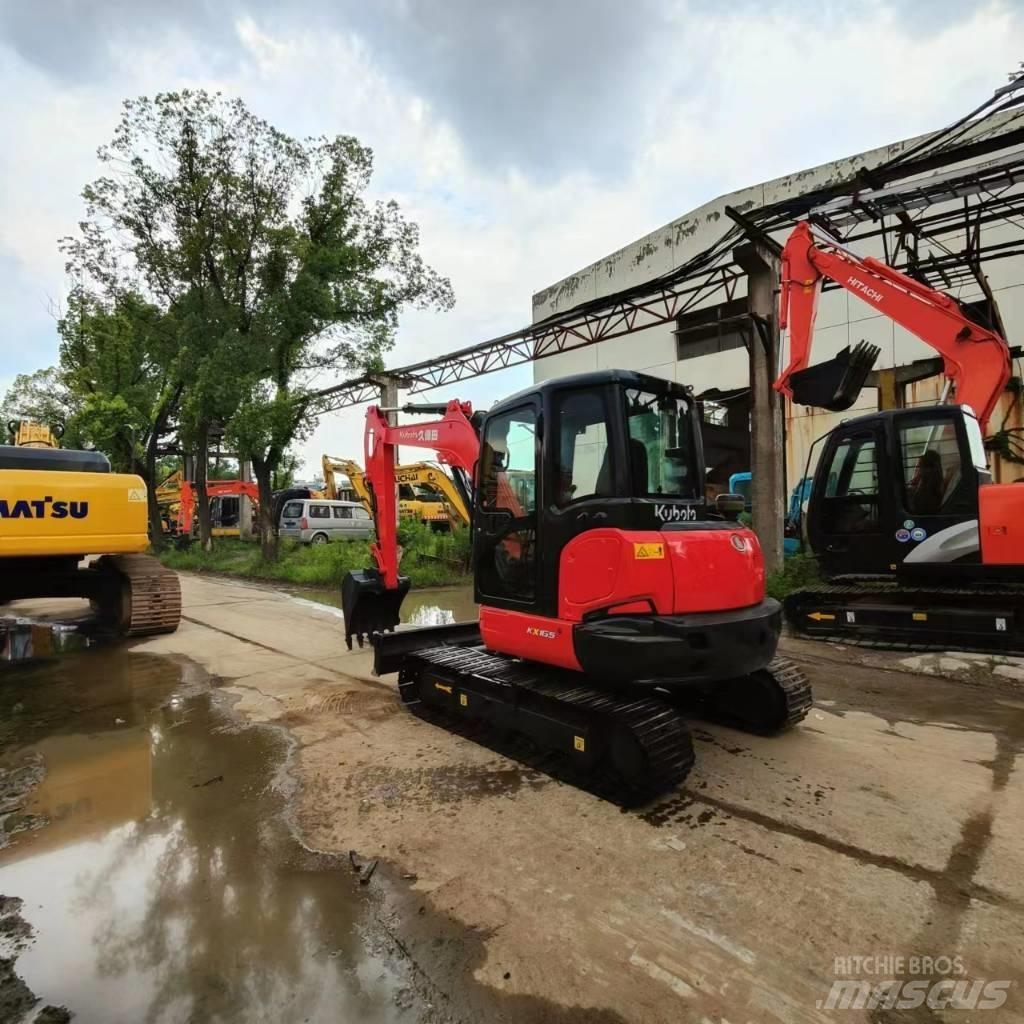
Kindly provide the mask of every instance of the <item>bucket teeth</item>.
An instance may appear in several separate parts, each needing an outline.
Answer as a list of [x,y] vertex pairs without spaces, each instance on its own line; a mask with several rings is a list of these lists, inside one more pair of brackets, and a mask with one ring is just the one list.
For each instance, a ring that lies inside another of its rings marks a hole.
[[379,633],[393,631],[400,621],[400,607],[411,584],[409,577],[399,576],[397,588],[388,589],[376,568],[349,572],[342,581],[342,606],[345,623],[345,639],[347,647],[351,651],[353,636],[362,648],[365,639]]

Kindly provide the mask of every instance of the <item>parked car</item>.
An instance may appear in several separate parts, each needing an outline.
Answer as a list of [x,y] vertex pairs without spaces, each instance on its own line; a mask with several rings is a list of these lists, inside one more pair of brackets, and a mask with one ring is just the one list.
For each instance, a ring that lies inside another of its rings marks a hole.
[[362,505],[354,502],[311,498],[304,499],[296,498],[284,503],[279,524],[280,536],[299,540],[304,543],[319,544],[340,540],[364,540],[373,536],[374,530],[372,518]]

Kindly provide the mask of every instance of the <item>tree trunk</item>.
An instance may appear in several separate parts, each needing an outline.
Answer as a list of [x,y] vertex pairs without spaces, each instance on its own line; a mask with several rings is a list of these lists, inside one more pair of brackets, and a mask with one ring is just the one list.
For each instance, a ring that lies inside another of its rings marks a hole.
[[156,471],[158,436],[155,429],[149,438],[146,448],[145,471],[144,479],[147,485],[148,511],[150,542],[152,547],[157,550],[165,548],[165,538],[163,530],[163,523],[156,495]]
[[172,393],[166,396],[156,411],[153,425],[146,443],[146,476],[150,533],[150,541],[153,547],[159,550],[166,546],[167,539],[163,531],[163,522],[156,496],[158,447],[161,439],[166,433],[169,420],[177,405],[183,387],[179,384]]
[[264,560],[271,561],[276,560],[278,553],[278,523],[274,522],[274,508],[272,478],[273,470],[269,461],[254,457],[251,461],[254,475],[257,483],[259,496],[259,529],[261,549]]
[[208,433],[205,426],[200,433],[195,463],[195,474],[194,486],[196,498],[196,510],[199,526],[199,538],[202,549],[208,552],[212,550],[212,539],[210,509],[206,486],[207,482],[209,457],[209,444]]

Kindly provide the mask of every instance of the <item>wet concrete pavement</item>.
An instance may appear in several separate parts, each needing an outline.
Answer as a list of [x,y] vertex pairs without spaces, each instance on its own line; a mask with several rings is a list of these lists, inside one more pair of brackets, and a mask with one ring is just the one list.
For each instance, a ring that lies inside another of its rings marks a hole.
[[[343,856],[350,848],[382,865],[356,901],[329,908],[342,929],[373,934],[393,951],[383,958],[383,991],[361,996],[374,1011],[470,1021],[754,1021],[759,1022],[1024,1020],[1020,989],[1024,949],[1024,790],[1024,690],[980,664],[959,682],[931,676],[922,661],[911,672],[894,657],[791,641],[786,647],[811,676],[819,703],[801,728],[771,740],[695,722],[699,763],[684,787],[650,807],[627,813],[400,712],[391,680],[372,679],[367,652],[345,653],[337,611],[266,590],[185,576],[186,620],[177,634],[138,645],[130,655],[99,652],[114,665],[183,654],[221,682],[218,690],[246,720],[283,729],[294,744],[289,770],[298,784],[293,795],[271,788],[270,804],[246,789],[237,790],[219,813],[250,802],[260,837],[286,806],[309,847]],[[959,957],[965,979],[1009,981],[1009,999],[997,1011],[829,1009],[830,986],[846,977],[836,959],[864,957]],[[222,792],[244,750],[229,749],[179,781],[180,799],[202,801]],[[317,914],[274,926],[291,935],[317,932]],[[198,717],[194,734],[224,742],[214,719]],[[182,960],[182,970],[209,978],[210,965],[200,955]],[[159,905],[197,902],[203,890],[191,885]],[[272,948],[245,946],[247,960],[274,959]],[[66,1001],[62,990],[39,989],[46,1001]],[[260,905],[262,889],[248,885],[244,897]],[[272,1020],[302,1020],[285,1006]],[[264,735],[230,726],[227,736]],[[83,966],[85,988],[101,984]],[[222,773],[225,782],[191,788]],[[42,930],[34,948],[46,959]]]
[[16,972],[43,1002],[67,1006],[79,1021],[410,1021],[413,998],[402,966],[368,928],[368,902],[347,859],[311,853],[297,842],[286,825],[285,804],[292,785],[285,770],[289,741],[280,730],[245,726],[211,692],[208,674],[188,661],[106,649],[22,667],[0,678],[0,775],[9,781],[0,854],[0,892],[24,900],[20,915],[34,934],[17,956]]

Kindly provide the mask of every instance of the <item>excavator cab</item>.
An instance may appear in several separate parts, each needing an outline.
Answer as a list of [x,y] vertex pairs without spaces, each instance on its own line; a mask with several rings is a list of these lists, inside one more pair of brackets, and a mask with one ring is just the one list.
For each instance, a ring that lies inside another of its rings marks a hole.
[[670,523],[696,523],[706,519],[703,458],[697,408],[689,389],[675,383],[625,371],[606,371],[546,383],[502,402],[487,414],[482,425],[474,515],[475,598],[483,606],[523,610],[554,618],[558,613],[562,568],[560,554],[577,536],[596,529],[655,531]]
[[975,417],[961,407],[941,406],[867,414],[844,422],[828,435],[814,478],[807,519],[808,539],[826,576],[870,574],[887,575],[925,575],[933,568],[948,574],[952,564],[980,563],[979,496],[981,486],[990,482],[981,432]]

